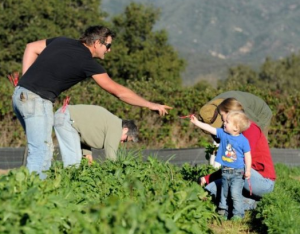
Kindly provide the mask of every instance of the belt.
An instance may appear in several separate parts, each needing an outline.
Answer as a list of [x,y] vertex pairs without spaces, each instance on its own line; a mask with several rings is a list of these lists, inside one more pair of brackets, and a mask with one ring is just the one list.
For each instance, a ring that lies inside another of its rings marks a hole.
[[222,170],[234,170],[236,168],[233,168],[224,166],[223,165]]
[[241,173],[243,174],[244,172],[243,168],[235,168],[227,167],[223,166],[222,168],[222,172],[230,174]]

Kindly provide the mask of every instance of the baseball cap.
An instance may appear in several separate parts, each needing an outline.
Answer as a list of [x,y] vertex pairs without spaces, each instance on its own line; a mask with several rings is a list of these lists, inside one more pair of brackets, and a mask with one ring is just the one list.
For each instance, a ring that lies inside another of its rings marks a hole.
[[202,107],[199,112],[199,118],[204,122],[216,128],[220,128],[223,124],[223,122],[221,118],[221,116],[218,112],[217,109],[218,105],[225,99],[216,99],[209,102]]

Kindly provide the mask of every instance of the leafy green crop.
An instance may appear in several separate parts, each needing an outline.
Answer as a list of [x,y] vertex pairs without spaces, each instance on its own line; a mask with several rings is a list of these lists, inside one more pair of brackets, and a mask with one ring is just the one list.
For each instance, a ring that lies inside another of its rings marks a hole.
[[105,161],[100,164],[96,162],[91,166],[84,160],[78,169],[74,167],[63,169],[62,164],[58,161],[53,164],[46,180],[42,181],[34,174],[29,174],[26,168],[14,169],[6,176],[2,176],[0,180],[0,198],[2,202],[2,208],[0,212],[0,233],[7,233],[125,233],[210,233],[211,231],[208,225],[211,220],[218,219],[215,213],[215,206],[210,202],[210,198],[205,190],[192,180],[184,180],[181,169],[166,162],[161,162],[150,156],[146,162],[136,155],[128,155],[127,157],[121,156],[117,162]]
[[276,165],[277,180],[276,180],[274,192],[264,196],[262,200],[258,204],[256,212],[256,219],[260,220],[270,234],[278,234],[282,233],[289,234],[294,234],[299,233],[299,229],[300,217],[299,213],[300,209],[300,201],[299,197],[300,191],[300,167],[289,167],[285,165],[281,164]]

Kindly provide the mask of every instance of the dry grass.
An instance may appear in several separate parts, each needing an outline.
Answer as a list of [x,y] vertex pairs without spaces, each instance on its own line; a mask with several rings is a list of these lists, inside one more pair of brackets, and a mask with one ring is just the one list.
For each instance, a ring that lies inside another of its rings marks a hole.
[[229,221],[223,221],[220,223],[216,221],[213,222],[210,226],[210,227],[213,231],[216,234],[260,234],[260,232],[254,228],[256,227],[251,219],[251,214],[250,212],[246,212],[245,217],[242,221],[233,221],[227,220]]

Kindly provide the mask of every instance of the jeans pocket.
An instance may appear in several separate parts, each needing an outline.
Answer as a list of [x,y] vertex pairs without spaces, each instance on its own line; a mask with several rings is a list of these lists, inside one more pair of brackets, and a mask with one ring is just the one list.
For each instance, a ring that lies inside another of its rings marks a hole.
[[37,102],[40,100],[38,100],[39,96],[31,92],[28,92],[22,91],[20,94],[19,98],[21,106],[22,106],[23,114],[25,118],[28,117],[35,115],[36,109],[39,106]]
[[54,127],[60,127],[64,125],[65,119],[66,117],[64,113],[62,113],[58,112],[60,113],[55,113],[54,123]]

